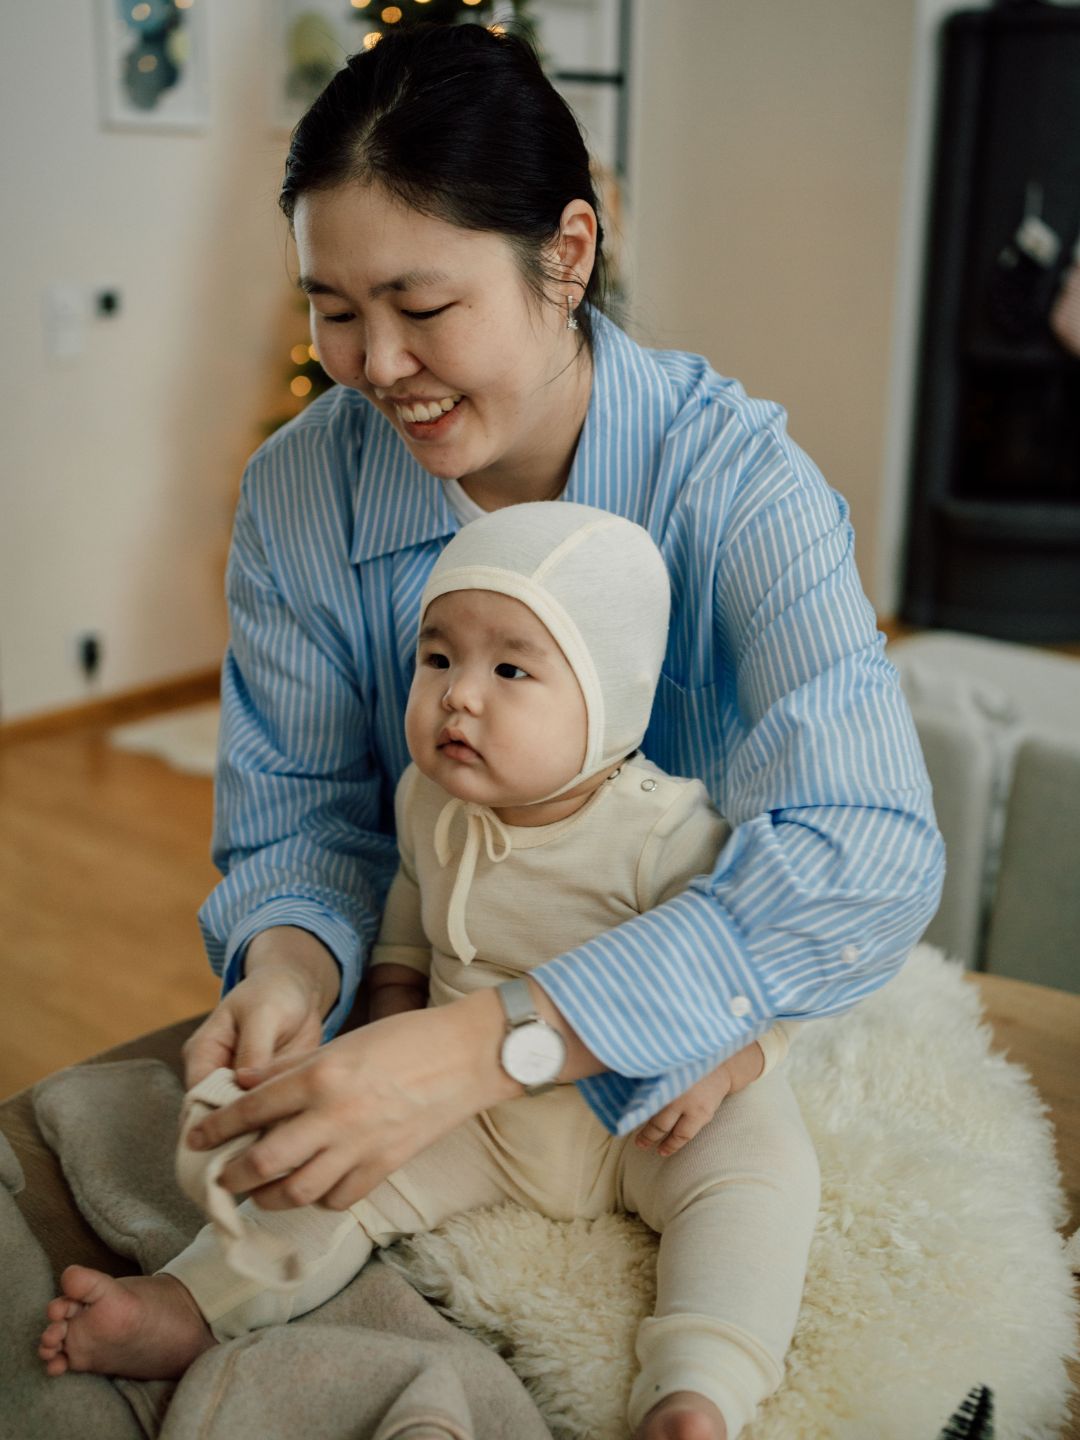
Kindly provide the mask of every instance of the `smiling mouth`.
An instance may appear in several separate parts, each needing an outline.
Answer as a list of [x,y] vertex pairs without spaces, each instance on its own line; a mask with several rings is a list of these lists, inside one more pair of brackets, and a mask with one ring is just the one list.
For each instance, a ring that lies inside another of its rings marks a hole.
[[417,402],[413,404],[398,404],[393,401],[397,416],[404,422],[410,424],[431,424],[438,421],[457,406],[464,397],[460,394],[428,402]]

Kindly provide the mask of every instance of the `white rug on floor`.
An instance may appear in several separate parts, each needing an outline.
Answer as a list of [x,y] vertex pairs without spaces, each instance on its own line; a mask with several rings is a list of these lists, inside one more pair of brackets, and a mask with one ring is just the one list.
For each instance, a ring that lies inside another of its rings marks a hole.
[[113,729],[109,736],[110,742],[120,749],[157,756],[175,769],[188,774],[214,776],[220,708],[217,701],[187,708]]
[[[1064,1420],[1069,1389],[1064,1360],[1076,1350],[1077,1308],[1065,1245],[1057,1230],[1067,1219],[1049,1120],[1025,1071],[989,1051],[990,1029],[981,1019],[978,992],[934,949],[920,945],[896,979],[847,1015],[802,1028],[786,1064],[822,1163],[823,1198],[800,1318],[782,1386],[743,1433],[746,1440],[932,1440],[974,1383],[987,1383],[995,1391],[996,1440],[1053,1440]],[[558,1224],[512,1206],[452,1219],[435,1234],[405,1242],[385,1256],[458,1321],[496,1345],[527,1384],[559,1440],[623,1440],[636,1324],[651,1309],[655,1238],[639,1222],[623,1217]]]

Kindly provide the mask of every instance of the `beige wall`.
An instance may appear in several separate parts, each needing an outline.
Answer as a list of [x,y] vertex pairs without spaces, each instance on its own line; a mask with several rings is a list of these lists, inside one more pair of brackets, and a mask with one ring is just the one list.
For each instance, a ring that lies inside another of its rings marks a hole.
[[777,400],[787,408],[791,433],[851,503],[861,574],[872,597],[878,590],[878,539],[916,5],[912,0],[637,0],[635,41],[636,81],[630,248],[633,258],[633,326],[640,339],[706,354],[717,369],[742,381],[749,393]]
[[[232,0],[212,7],[213,124],[202,134],[108,132],[99,127],[92,4],[87,0],[55,0],[49,4],[7,5],[0,21],[0,126],[4,139],[0,357],[3,439],[0,448],[0,698],[5,718],[75,703],[88,693],[73,658],[73,636],[88,627],[103,632],[106,653],[98,690],[107,694],[218,663],[226,633],[221,593],[223,561],[239,472],[270,407],[288,287],[275,196],[285,141],[266,122],[263,0]],[[45,353],[42,319],[44,289],[55,281],[116,284],[124,296],[119,318],[89,325],[83,357],[61,362]]]
[[[211,7],[214,121],[202,135],[109,133],[98,125],[91,3],[57,0],[52,5],[7,6],[0,24],[0,117],[5,135],[0,395],[4,398],[0,458],[0,698],[6,718],[75,703],[87,693],[72,657],[73,636],[89,627],[103,632],[107,654],[98,690],[108,694],[217,663],[226,633],[220,579],[238,474],[280,389],[289,308],[284,233],[274,202],[285,141],[266,122],[266,0],[229,0]],[[932,28],[947,0],[635,0],[634,132],[628,233],[633,285],[632,328],[644,341],[702,351],[719,369],[788,407],[792,433],[851,502],[863,580],[882,614],[890,613],[905,480],[907,412],[917,303]],[[89,327],[83,358],[62,363],[46,356],[41,321],[43,290],[55,280],[118,284],[125,299],[121,317]]]

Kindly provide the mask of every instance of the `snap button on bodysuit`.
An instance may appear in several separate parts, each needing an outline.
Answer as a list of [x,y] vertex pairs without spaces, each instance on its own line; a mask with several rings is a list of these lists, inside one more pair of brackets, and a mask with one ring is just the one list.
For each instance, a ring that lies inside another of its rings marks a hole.
[[657,788],[657,782],[652,779],[646,779],[641,782],[640,788],[644,791],[651,792]]

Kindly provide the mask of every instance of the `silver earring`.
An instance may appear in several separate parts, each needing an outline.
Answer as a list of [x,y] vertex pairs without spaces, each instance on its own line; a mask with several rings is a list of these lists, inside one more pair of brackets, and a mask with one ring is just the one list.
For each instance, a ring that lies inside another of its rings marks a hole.
[[565,298],[567,315],[566,322],[566,329],[572,331],[576,331],[580,329],[572,304],[572,298],[568,293]]

